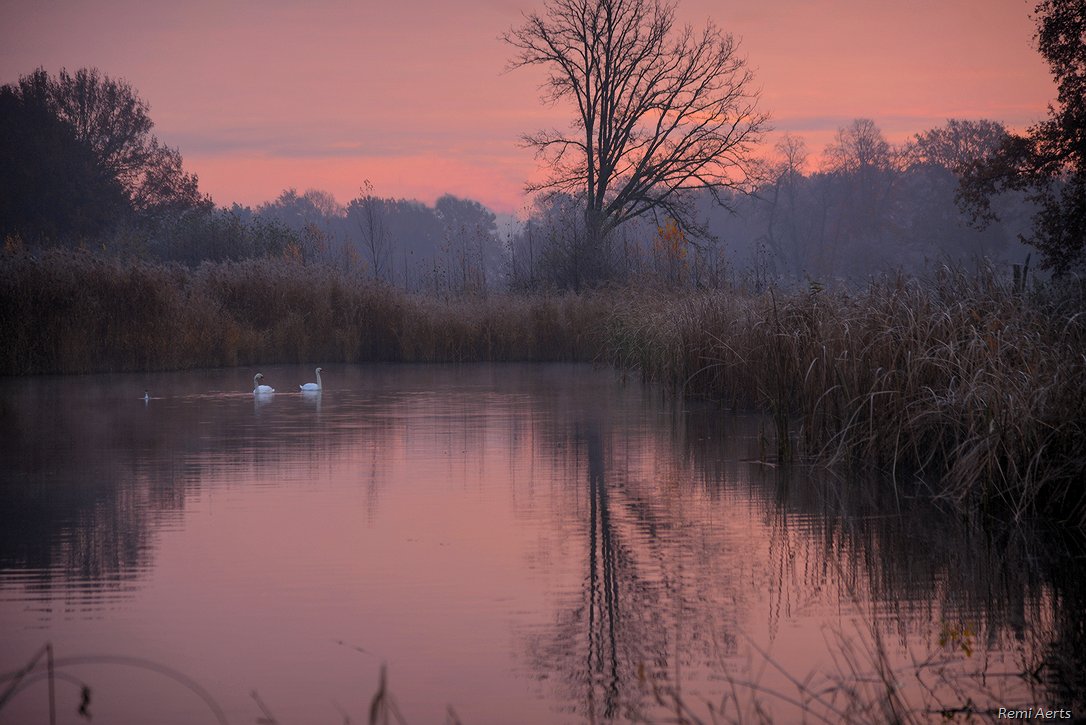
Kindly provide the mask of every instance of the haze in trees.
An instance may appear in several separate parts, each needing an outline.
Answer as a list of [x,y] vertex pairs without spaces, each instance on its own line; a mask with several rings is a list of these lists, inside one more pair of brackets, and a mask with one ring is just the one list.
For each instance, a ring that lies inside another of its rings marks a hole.
[[569,101],[575,106],[574,131],[542,131],[524,138],[554,169],[547,180],[529,186],[529,191],[559,193],[578,198],[584,209],[585,241],[581,265],[588,280],[603,277],[604,238],[622,223],[650,212],[673,218],[689,233],[706,234],[695,216],[691,189],[705,190],[724,205],[729,198],[720,192],[749,185],[753,148],[761,139],[767,116],[758,110],[753,76],[733,37],[709,22],[701,31],[675,25],[675,4],[656,0],[549,0],[542,14],[531,13],[522,26],[506,33],[503,39],[517,50],[511,67],[542,66],[549,72],[542,97],[548,102]]

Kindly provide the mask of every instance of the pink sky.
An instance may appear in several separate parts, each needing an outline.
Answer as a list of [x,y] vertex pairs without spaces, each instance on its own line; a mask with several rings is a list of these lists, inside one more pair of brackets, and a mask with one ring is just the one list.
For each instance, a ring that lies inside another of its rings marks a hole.
[[[149,104],[159,139],[181,149],[187,168],[200,176],[201,188],[219,204],[256,204],[274,198],[286,187],[327,189],[343,203],[356,196],[363,180],[371,179],[378,194],[432,201],[444,192],[478,199],[500,213],[524,208],[523,183],[537,171],[531,152],[517,145],[519,134],[567,123],[567,111],[542,106],[536,90],[541,75],[532,71],[503,72],[511,53],[498,37],[528,12],[542,8],[541,0],[416,0],[210,1],[98,0],[92,3],[43,0],[4,0],[0,13],[0,82],[10,82],[42,65],[49,72],[95,65],[108,75],[126,78]],[[1042,118],[1055,92],[1048,71],[1033,47],[1032,3],[1019,0],[918,0],[896,3],[880,0],[680,0],[679,17],[700,26],[708,18],[740,38],[776,131],[801,135],[816,155],[840,126],[859,116],[873,118],[891,141],[897,142],[951,118],[991,118],[1019,129]]]

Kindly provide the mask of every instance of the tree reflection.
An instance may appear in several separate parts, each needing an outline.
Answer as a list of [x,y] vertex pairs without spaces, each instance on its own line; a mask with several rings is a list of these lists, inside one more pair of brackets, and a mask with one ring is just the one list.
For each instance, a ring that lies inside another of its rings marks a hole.
[[[961,672],[979,674],[969,688],[1027,698],[1035,685],[1012,670],[1039,671],[1063,703],[1081,686],[1082,610],[1083,542],[1057,541],[1040,527],[1023,524],[1005,528],[983,517],[965,518],[939,508],[915,485],[853,474],[845,479],[820,469],[765,466],[756,458],[761,433],[756,419],[733,418],[696,409],[679,412],[663,427],[574,412],[542,442],[541,457],[569,447],[576,451],[575,485],[581,490],[580,525],[584,573],[581,590],[558,599],[553,626],[523,632],[531,666],[551,683],[567,709],[592,722],[634,717],[683,719],[675,709],[679,700],[703,713],[729,695],[729,682],[750,677],[753,653],[740,643],[754,635],[788,666],[799,622],[833,622],[829,638],[881,637],[891,661],[907,668],[914,657],[954,654],[940,643],[940,634],[969,631],[981,656],[959,653]],[[968,687],[947,678],[919,697],[935,704],[966,704]],[[1010,675],[984,680],[992,669],[1012,668]],[[800,669],[791,673],[801,679],[812,673]]]
[[590,505],[587,592],[588,597],[587,648],[587,671],[589,675],[588,702],[589,713],[595,715],[597,708],[595,696],[598,682],[603,692],[602,715],[607,719],[613,718],[617,712],[619,687],[619,664],[615,630],[621,630],[618,580],[616,573],[618,565],[614,532],[612,526],[606,488],[603,448],[598,425],[589,424],[580,437],[586,449]]
[[629,455],[644,445],[653,448],[643,429],[614,420],[581,417],[570,422],[569,441],[579,461],[577,483],[587,493],[582,522],[584,576],[579,593],[562,601],[554,627],[527,636],[527,646],[534,669],[558,680],[561,697],[577,715],[593,722],[660,714],[659,693],[678,693],[691,684],[700,695],[709,666],[735,654],[735,607],[741,607],[745,596],[739,592],[728,601],[721,593],[740,591],[734,571],[716,561],[718,542],[701,538],[678,511],[659,497],[660,490],[683,485],[664,471],[659,479],[651,479]]

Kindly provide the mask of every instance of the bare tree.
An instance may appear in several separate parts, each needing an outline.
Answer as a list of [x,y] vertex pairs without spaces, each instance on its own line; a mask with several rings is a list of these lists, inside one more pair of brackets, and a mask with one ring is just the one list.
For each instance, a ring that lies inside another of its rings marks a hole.
[[822,166],[830,181],[827,199],[830,203],[831,231],[826,242],[832,263],[828,268],[837,274],[856,275],[888,265],[893,256],[891,239],[900,237],[894,202],[900,181],[904,158],[902,150],[888,143],[873,119],[859,118],[839,128],[834,141],[825,147]]
[[392,249],[385,221],[383,201],[375,195],[372,183],[367,179],[361,188],[359,198],[351,202],[349,210],[355,218],[363,239],[363,243],[369,253],[375,279],[381,279],[386,272],[386,266],[391,260]]
[[827,145],[824,155],[824,169],[829,172],[848,173],[864,172],[870,169],[884,170],[890,168],[894,161],[893,150],[874,121],[866,118],[856,118],[848,125],[839,127],[833,142]]
[[701,32],[675,26],[675,3],[657,0],[548,0],[544,13],[527,15],[526,22],[503,36],[518,52],[509,67],[542,66],[550,70],[542,92],[547,102],[572,101],[576,107],[574,131],[545,131],[525,137],[525,142],[550,163],[554,173],[545,181],[528,186],[529,191],[566,193],[583,198],[587,243],[600,248],[608,233],[627,220],[649,212],[671,217],[694,236],[708,236],[696,220],[687,190],[708,189],[718,203],[725,204],[721,190],[746,188],[752,170],[752,149],[760,139],[768,117],[758,111],[752,73],[738,52],[738,42],[709,22]]
[[786,263],[791,273],[797,276],[802,272],[805,262],[799,229],[799,215],[798,203],[801,186],[804,180],[803,171],[807,164],[808,153],[804,139],[786,133],[774,147],[780,160],[769,168],[770,182],[761,193],[765,203],[766,217],[766,230],[764,241],[777,257]]

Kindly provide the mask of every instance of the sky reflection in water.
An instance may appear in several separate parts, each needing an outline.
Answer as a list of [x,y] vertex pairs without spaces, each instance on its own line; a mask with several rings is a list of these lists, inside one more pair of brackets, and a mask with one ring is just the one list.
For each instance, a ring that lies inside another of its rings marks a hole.
[[[756,680],[771,711],[786,719],[791,711],[763,691],[796,691],[758,650],[795,675],[842,672],[828,654],[843,636],[878,631],[894,664],[935,653],[968,670],[983,659],[990,671],[1016,671],[1059,641],[1084,598],[1048,561],[1058,561],[1024,530],[1000,539],[873,482],[842,482],[756,463],[765,446],[759,421],[668,401],[657,391],[584,366],[326,366],[322,395],[293,393],[313,372],[294,365],[262,369],[276,395],[254,400],[249,370],[18,380],[0,382],[0,632],[0,672],[20,668],[48,640],[58,656],[116,655],[149,659],[194,678],[217,700],[232,723],[251,722],[261,715],[252,690],[281,722],[362,720],[386,662],[391,690],[409,722],[440,722],[450,705],[465,723],[582,721],[662,713],[654,693],[678,690],[698,714],[733,691],[729,681]],[[76,680],[92,686],[94,718],[112,722],[214,722],[199,697],[162,674],[124,664],[101,662],[63,668],[57,702],[70,715],[80,702]],[[46,721],[46,687],[37,681],[0,709],[0,723]]]

